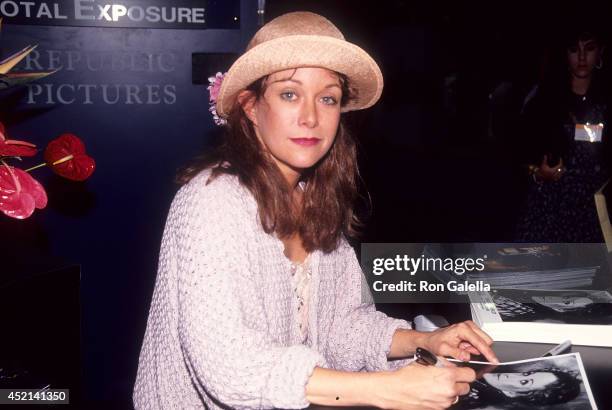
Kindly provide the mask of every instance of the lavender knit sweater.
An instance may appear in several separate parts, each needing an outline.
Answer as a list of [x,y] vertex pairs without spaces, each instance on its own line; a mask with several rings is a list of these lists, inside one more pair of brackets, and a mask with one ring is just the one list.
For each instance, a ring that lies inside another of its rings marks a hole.
[[388,369],[387,354],[396,328],[410,328],[409,322],[390,318],[361,301],[361,270],[353,250],[345,241],[334,251],[328,254],[317,251],[311,255],[312,272],[307,345],[299,344],[300,334],[296,318],[296,299],[291,286],[290,263],[283,253],[283,242],[264,232],[258,219],[256,202],[248,190],[240,185],[236,177],[224,175],[205,185],[211,171],[203,171],[178,192],[171,206],[162,241],[157,277],[139,362],[133,397],[136,409],[302,408],[310,405],[305,397],[305,385],[316,366],[351,371]]

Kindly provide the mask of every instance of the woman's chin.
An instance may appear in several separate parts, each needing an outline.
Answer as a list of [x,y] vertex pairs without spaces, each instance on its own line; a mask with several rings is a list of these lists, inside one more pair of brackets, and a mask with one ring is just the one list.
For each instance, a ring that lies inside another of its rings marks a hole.
[[318,161],[318,159],[308,158],[300,158],[302,159],[297,159],[292,161],[288,163],[290,167],[291,167],[296,170],[304,171],[316,165]]

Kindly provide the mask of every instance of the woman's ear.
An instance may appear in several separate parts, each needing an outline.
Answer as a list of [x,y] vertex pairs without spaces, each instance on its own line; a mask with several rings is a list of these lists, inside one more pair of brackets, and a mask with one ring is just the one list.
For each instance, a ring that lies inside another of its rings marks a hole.
[[256,126],[257,125],[256,114],[256,99],[254,95],[251,91],[244,90],[240,92],[237,98],[239,104],[249,120]]

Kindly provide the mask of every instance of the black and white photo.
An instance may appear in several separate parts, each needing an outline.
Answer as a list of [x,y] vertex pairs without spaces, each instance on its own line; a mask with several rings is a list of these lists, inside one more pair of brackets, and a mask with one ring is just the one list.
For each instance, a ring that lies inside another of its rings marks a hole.
[[469,362],[458,365],[471,367],[477,374],[477,380],[471,384],[470,392],[466,396],[461,396],[458,403],[451,408],[457,410],[480,409],[496,410],[509,409],[549,409],[584,410],[597,408],[593,398],[579,353],[573,353],[564,355],[503,363],[496,365],[480,362]]

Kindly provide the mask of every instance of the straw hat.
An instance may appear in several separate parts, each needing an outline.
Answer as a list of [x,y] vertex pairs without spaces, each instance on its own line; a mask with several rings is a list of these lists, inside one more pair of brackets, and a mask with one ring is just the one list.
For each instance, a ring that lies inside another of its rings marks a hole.
[[223,117],[227,117],[239,92],[258,79],[272,73],[291,68],[306,67],[321,67],[346,75],[349,79],[351,88],[356,90],[356,98],[350,101],[341,111],[348,111],[362,109],[372,106],[380,97],[383,87],[383,80],[381,72],[375,61],[361,48],[345,40],[341,32],[326,18],[310,12],[293,12],[275,18],[262,27],[250,41],[244,54],[237,59],[223,79],[216,104],[217,113]]

